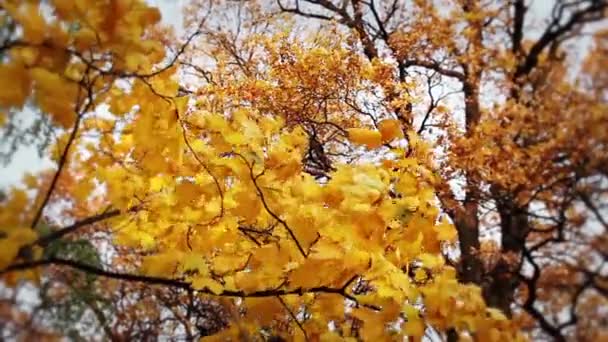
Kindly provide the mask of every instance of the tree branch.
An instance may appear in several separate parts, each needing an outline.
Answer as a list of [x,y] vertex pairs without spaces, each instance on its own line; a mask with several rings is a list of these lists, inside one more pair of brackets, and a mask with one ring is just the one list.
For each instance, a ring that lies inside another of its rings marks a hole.
[[533,275],[529,278],[520,275],[520,278],[526,286],[528,291],[526,300],[522,306],[522,308],[538,321],[541,329],[552,337],[554,341],[565,342],[565,338],[558,327],[553,326],[545,317],[542,312],[537,309],[534,304],[535,304],[537,297],[537,283],[540,278],[541,272],[540,267],[534,260],[531,253],[524,248],[523,254],[533,267]]
[[[33,219],[30,227],[34,229],[37,225],[46,207],[57,184],[59,178],[67,162],[70,149],[77,135],[80,125],[82,114],[88,110],[93,103],[89,101],[82,111],[78,111],[80,93],[81,89],[80,86],[78,93],[75,106],[76,120],[73,127],[65,147],[58,162],[58,168],[54,175],[50,185]],[[89,94],[92,89],[88,89]]]
[[405,68],[413,66],[423,67],[428,69],[433,70],[440,74],[444,76],[455,78],[461,81],[465,81],[465,75],[461,72],[445,68],[440,65],[440,63],[433,61],[428,61],[417,59],[409,59],[402,62],[403,67]]
[[565,34],[573,29],[577,25],[604,17],[602,13],[608,6],[608,1],[604,0],[592,0],[589,6],[574,12],[564,24],[560,25],[563,13],[567,7],[572,6],[572,4],[558,2],[554,9],[553,19],[542,35],[532,47],[523,61],[516,69],[514,76],[517,79],[527,74],[537,65],[540,54],[550,45],[561,38]]
[[512,43],[512,52],[517,55],[521,52],[521,44],[523,37],[523,27],[524,23],[525,15],[527,11],[524,0],[516,0],[513,4],[514,12],[513,27],[513,31],[511,35]]
[[[237,297],[250,298],[273,297],[289,295],[301,295],[307,293],[318,293],[337,294],[356,303],[359,303],[354,295],[347,293],[348,287],[357,276],[350,279],[341,287],[319,286],[306,289],[304,288],[284,288],[268,289],[249,292],[229,290],[224,290],[219,293],[215,293],[208,288],[194,289],[189,282],[183,280],[178,278],[173,279],[167,278],[142,275],[106,270],[99,268],[77,261],[59,258],[49,258],[40,260],[25,262],[11,265],[0,272],[0,277],[10,272],[27,270],[39,267],[60,266],[102,277],[124,281],[142,283],[148,285],[160,285],[195,291],[199,293],[223,297]],[[369,309],[379,311],[381,307],[370,305],[362,305]]]
[[288,306],[286,302],[279,296],[277,296],[277,298],[293,320],[295,322],[302,333],[304,337],[304,341],[308,341],[309,339],[305,329],[300,322],[297,317]]

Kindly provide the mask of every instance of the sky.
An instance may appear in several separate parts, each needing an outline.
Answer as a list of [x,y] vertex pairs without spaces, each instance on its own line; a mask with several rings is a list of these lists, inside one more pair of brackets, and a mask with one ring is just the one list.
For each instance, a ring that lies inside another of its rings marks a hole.
[[167,24],[176,27],[180,27],[182,19],[182,9],[192,0],[146,0],[150,5],[155,6],[159,8],[162,14],[162,20],[163,24]]

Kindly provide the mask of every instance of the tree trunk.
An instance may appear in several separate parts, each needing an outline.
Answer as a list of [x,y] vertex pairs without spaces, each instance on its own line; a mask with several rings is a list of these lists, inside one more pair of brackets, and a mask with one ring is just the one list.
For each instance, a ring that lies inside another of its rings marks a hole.
[[[526,237],[529,232],[529,223],[525,208],[518,207],[511,199],[496,198],[497,208],[500,217],[502,254],[509,254],[515,256],[515,260],[519,260],[522,256]],[[501,258],[498,263],[487,276],[483,286],[483,292],[488,305],[495,307],[503,311],[507,316],[511,317],[511,305],[514,301],[514,294],[519,282],[517,272],[517,265],[511,264],[506,260]]]

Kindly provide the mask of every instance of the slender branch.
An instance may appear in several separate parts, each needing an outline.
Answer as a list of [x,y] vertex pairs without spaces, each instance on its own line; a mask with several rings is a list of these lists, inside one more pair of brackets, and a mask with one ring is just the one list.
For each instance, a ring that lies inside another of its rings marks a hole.
[[[106,270],[80,262],[72,260],[59,258],[44,259],[20,263],[11,265],[0,272],[0,277],[10,272],[27,270],[39,267],[58,266],[67,267],[71,269],[102,277],[124,281],[143,283],[147,285],[160,285],[184,289],[191,291],[196,291],[201,294],[213,295],[223,297],[236,297],[251,298],[272,297],[290,295],[302,295],[306,293],[318,293],[337,294],[347,299],[349,299],[357,303],[356,297],[346,292],[352,280],[347,281],[346,284],[340,287],[320,286],[309,288],[282,288],[268,289],[249,292],[244,291],[224,290],[219,293],[215,293],[208,288],[198,289],[193,289],[190,283],[178,278],[173,279],[167,278],[142,275]],[[381,310],[381,308],[373,305],[363,305],[372,310]]]
[[0,275],[15,271],[21,271],[39,267],[45,267],[54,265],[67,267],[90,274],[113,279],[128,281],[145,283],[151,285],[163,285],[187,289],[190,289],[190,283],[177,279],[172,279],[131,274],[104,270],[87,264],[72,260],[52,257],[52,258],[38,260],[14,264],[9,266],[0,272]]
[[[117,209],[113,210],[107,211],[106,212],[77,221],[71,225],[62,228],[54,231],[52,233],[42,236],[33,243],[33,245],[38,245],[42,247],[46,246],[53,241],[54,241],[77,230],[82,227],[92,224],[114,217],[119,216],[123,211]],[[129,211],[135,211],[136,207],[128,210]]]
[[[335,15],[339,17],[339,22],[356,31],[363,46],[363,51],[367,58],[371,60],[374,58],[378,57],[378,52],[372,40],[365,29],[365,22],[363,18],[364,15],[360,0],[352,0],[351,4],[353,7],[354,17],[351,17],[345,6],[339,7],[329,0],[304,0],[313,5],[321,6]],[[304,17],[313,18],[328,21],[338,19],[333,17],[320,14],[304,12],[300,9],[299,0],[295,1],[295,7],[291,8],[285,7],[280,0],[276,0],[281,11],[298,15]]]
[[596,218],[601,224],[604,228],[608,230],[608,223],[604,218],[600,212],[600,210],[596,207],[587,194],[581,192],[580,191],[579,196],[588,209],[590,209]]
[[253,167],[250,167],[250,174],[254,185],[262,203],[266,211],[286,229],[292,239],[295,243],[299,251],[305,259],[307,255],[292,229],[287,225],[286,221],[282,219],[275,213],[270,209],[268,205],[264,195],[257,181],[257,177],[253,177]]
[[255,163],[250,164],[244,156],[236,152],[232,152],[233,155],[237,156],[246,164],[249,169],[250,177],[263,206],[270,216],[272,217],[284,227],[296,245],[301,255],[305,258],[307,258],[307,254],[293,231],[289,226],[286,221],[281,218],[275,213],[270,208],[265,198],[265,196],[262,190],[256,180],[263,175],[264,171],[256,176],[253,172],[253,168]]
[[[384,41],[388,41],[389,37],[389,33],[387,31],[385,26],[386,20],[381,20],[380,16],[376,8],[376,6],[374,0],[371,0],[369,4],[368,4],[378,27],[378,32],[379,30],[380,35]],[[387,16],[387,19],[390,19],[390,16]]]
[[282,298],[283,297],[277,296],[277,298],[296,324],[301,331],[304,337],[304,340],[307,341],[309,340],[308,336],[304,328],[296,316],[291,310]]
[[[185,124],[181,117],[177,108],[177,104],[173,101],[174,106],[176,107],[175,112],[177,120],[180,124],[182,131],[182,136],[186,145],[188,149],[192,154],[195,159],[198,163],[212,178],[218,194],[220,198],[220,211],[212,218],[207,222],[202,225],[208,225],[212,224],[216,222],[223,217],[225,211],[224,202],[224,194],[220,182],[207,164],[202,161],[196,152],[193,148],[188,138],[187,133],[187,129]],[[186,242],[189,249],[192,250],[191,241],[192,230],[192,226],[189,226],[187,231],[186,238]]]
[[[90,100],[81,111],[77,110],[80,101],[79,100],[81,88],[79,87],[79,91],[77,97],[75,107],[76,119],[66,145],[60,157],[57,170],[54,175],[50,185],[34,217],[30,226],[32,229],[36,227],[49,201],[56,186],[60,176],[67,162],[70,149],[76,138],[80,125],[83,113],[87,111],[93,103]],[[91,89],[88,89],[89,99],[91,96]]]
[[424,130],[427,122],[430,117],[430,116],[433,111],[437,106],[439,101],[440,100],[436,101],[433,94],[433,88],[432,79],[434,75],[430,75],[432,76],[427,77],[427,95],[429,96],[429,100],[430,102],[424,117],[418,130],[417,129],[417,134],[421,134]]
[[556,341],[560,342],[565,341],[565,338],[558,327],[553,326],[545,317],[545,315],[534,306],[537,299],[537,284],[541,274],[540,266],[535,262],[531,252],[524,249],[523,252],[524,257],[529,261],[533,269],[533,273],[531,277],[525,277],[520,274],[520,278],[527,287],[528,291],[526,300],[522,306],[524,310],[537,320],[541,329],[552,337]]
[[281,11],[298,15],[303,17],[316,19],[320,20],[329,21],[336,19],[334,18],[323,15],[312,13],[302,12],[299,7],[299,1],[296,1],[296,7],[292,8],[286,7],[282,4],[281,0],[277,0],[277,3]]
[[455,78],[461,81],[465,81],[465,75],[461,72],[455,70],[447,69],[441,66],[439,62],[433,61],[427,61],[419,59],[409,59],[402,62],[402,67],[407,68],[412,66],[423,67],[435,71],[440,74],[444,76]]

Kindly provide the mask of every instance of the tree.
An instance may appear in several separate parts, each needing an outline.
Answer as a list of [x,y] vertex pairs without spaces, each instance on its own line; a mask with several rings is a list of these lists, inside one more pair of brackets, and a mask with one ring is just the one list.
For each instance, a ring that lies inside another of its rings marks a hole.
[[[436,339],[511,340],[538,338],[596,340],[607,334],[602,325],[607,295],[605,186],[608,167],[605,57],[606,33],[590,24],[603,22],[608,5],[604,0],[556,1],[537,38],[525,37],[532,18],[525,0],[483,4],[476,0],[390,2],[312,0],[241,2],[195,1],[187,8],[184,39],[159,26],[160,12],[138,0],[24,2],[6,0],[0,7],[5,29],[0,41],[0,107],[11,124],[27,106],[37,110],[57,136],[47,153],[57,164],[55,171],[29,176],[5,195],[0,212],[0,272],[8,302],[3,333],[24,334],[23,317],[42,334],[67,334],[65,326],[75,326],[71,337],[103,338],[82,328],[83,324],[97,324],[107,339],[196,338],[258,340],[420,339],[426,335]],[[589,28],[595,37],[583,56],[574,56],[573,38],[579,37]],[[15,299],[26,286],[34,286],[42,301],[34,308]],[[239,18],[218,26],[223,16]]]

